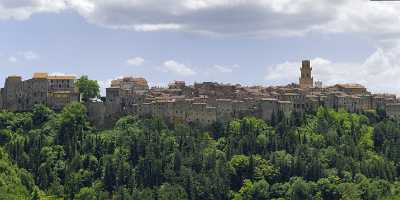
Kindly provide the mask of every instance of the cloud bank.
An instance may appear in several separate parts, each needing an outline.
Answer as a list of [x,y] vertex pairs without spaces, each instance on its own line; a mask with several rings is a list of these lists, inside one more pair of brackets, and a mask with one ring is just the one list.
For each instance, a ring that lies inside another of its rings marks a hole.
[[[315,58],[311,60],[313,71],[314,80],[322,80],[325,85],[332,85],[338,83],[360,83],[366,86],[374,92],[394,92],[398,95],[400,95],[400,60],[398,59],[400,56],[400,48],[397,46],[390,49],[378,49],[363,62],[357,63],[347,63],[331,61],[323,58]],[[266,81],[275,85],[281,85],[293,82],[298,82],[300,71],[301,62],[290,62],[288,61],[268,68],[265,77],[264,77]]]
[[136,66],[140,66],[144,64],[145,60],[143,58],[139,57],[133,57],[135,58],[131,58],[126,61],[127,64],[129,65]]
[[192,68],[186,65],[173,60],[168,60],[170,61],[165,61],[163,65],[163,70],[165,71],[174,73],[181,76],[188,76],[195,75],[196,73]]
[[[145,32],[158,31],[172,31],[202,34],[209,36],[241,36],[261,38],[276,37],[300,37],[311,33],[330,34],[353,33],[369,39],[376,48],[376,52],[371,55],[364,61],[357,63],[342,63],[319,58],[312,59],[315,66],[316,77],[328,83],[339,82],[359,82],[379,91],[387,89],[400,91],[400,64],[397,58],[400,56],[400,4],[396,2],[375,2],[366,0],[235,0],[0,0],[0,20],[24,20],[37,13],[51,12],[56,13],[68,10],[75,11],[90,23],[108,28]],[[297,80],[299,63],[295,63],[288,61],[269,68],[265,78],[269,82],[284,82]],[[164,63],[163,68],[168,71],[181,75],[194,75],[195,71],[183,64],[172,60]],[[231,73],[233,69],[225,66],[213,66],[217,70],[224,73]],[[139,64],[140,60],[132,60],[133,65]]]
[[0,5],[0,19],[14,19],[21,20],[29,18],[32,14],[44,12],[58,12],[69,9],[77,12],[91,23],[111,28],[130,29],[137,31],[161,31],[170,30],[212,34],[219,35],[246,35],[263,37],[268,36],[284,36],[303,35],[313,31],[333,33],[347,32],[364,33],[379,36],[389,36],[400,32],[400,26],[399,13],[400,5],[395,2],[372,2],[368,0],[317,0],[201,0],[1,0]]

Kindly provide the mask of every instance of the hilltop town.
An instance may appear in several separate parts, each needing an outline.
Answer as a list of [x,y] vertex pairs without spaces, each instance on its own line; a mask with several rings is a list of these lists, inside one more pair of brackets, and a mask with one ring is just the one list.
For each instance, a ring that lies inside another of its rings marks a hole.
[[[309,60],[304,60],[300,69],[301,74],[298,83],[285,86],[266,87],[258,86],[247,86],[224,84],[213,82],[194,83],[194,85],[187,85],[182,81],[175,81],[164,88],[156,87],[150,88],[145,78],[126,77],[112,81],[111,86],[106,89],[106,95],[102,101],[94,100],[86,103],[89,118],[97,127],[103,127],[114,122],[122,116],[129,114],[134,114],[138,116],[149,116],[160,117],[171,122],[181,121],[198,123],[204,125],[209,125],[217,121],[225,121],[246,116],[256,116],[269,121],[274,114],[281,113],[288,115],[293,112],[315,111],[318,107],[323,106],[337,110],[345,110],[349,112],[358,112],[380,108],[385,109],[389,117],[400,115],[400,103],[396,96],[391,94],[373,94],[360,84],[340,84],[324,87],[321,82],[314,82],[312,75],[312,67]],[[76,78],[72,76],[51,76],[46,73],[35,73],[30,80],[24,80],[19,76],[8,76],[1,91],[0,108],[4,110],[22,112],[31,110],[35,104],[44,104],[55,110],[60,110],[67,104],[74,101],[80,101],[80,95],[74,83]]]

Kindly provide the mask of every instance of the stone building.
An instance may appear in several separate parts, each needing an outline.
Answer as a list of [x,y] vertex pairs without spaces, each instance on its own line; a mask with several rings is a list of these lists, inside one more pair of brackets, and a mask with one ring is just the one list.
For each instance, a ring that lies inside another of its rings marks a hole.
[[[312,69],[308,60],[302,62],[300,84],[293,84],[286,86],[271,87],[253,86],[243,87],[239,85],[222,84],[214,82],[206,82],[189,85],[182,81],[175,81],[166,88],[156,87],[147,90],[148,87],[138,87],[125,83],[134,82],[130,79],[114,81],[111,87],[106,89],[105,113],[104,121],[113,121],[126,114],[135,114],[139,116],[149,116],[160,117],[170,122],[177,122],[182,121],[209,125],[217,121],[229,121],[233,119],[251,115],[260,117],[266,120],[271,120],[272,115],[282,113],[288,116],[293,112],[299,112],[316,111],[321,105],[337,110],[343,110],[351,112],[358,112],[364,110],[375,109],[379,106],[387,105],[391,116],[395,116],[399,111],[396,106],[397,100],[394,95],[372,95],[364,86],[357,84],[339,84],[329,87],[313,86]],[[138,78],[143,83],[148,83],[144,79]]]
[[310,62],[310,60],[303,60],[302,63],[301,72],[301,76],[299,80],[300,89],[301,88],[312,88],[314,83],[312,75],[312,68]]
[[139,77],[141,78],[131,77],[125,77],[111,81],[111,87],[114,88],[119,88],[127,90],[132,90],[136,91],[143,90],[148,90],[149,88],[148,84],[146,79]]
[[350,95],[363,95],[368,93],[366,88],[363,86],[359,84],[337,84],[333,87],[337,88],[335,90],[343,92]]
[[[299,84],[291,84],[284,86],[265,87],[261,86],[247,86],[224,84],[213,82],[196,83],[191,86],[182,81],[175,81],[166,87],[156,87],[150,88],[146,79],[139,77],[126,77],[113,80],[110,87],[106,89],[106,95],[104,101],[96,100],[86,103],[89,118],[97,128],[109,128],[122,116],[132,114],[142,117],[160,117],[171,123],[178,122],[196,123],[207,126],[219,121],[225,122],[246,116],[257,116],[268,121],[275,114],[281,113],[287,116],[294,112],[304,113],[317,110],[322,106],[334,109],[355,112],[379,108],[385,108],[389,117],[400,117],[400,103],[395,95],[385,94],[371,94],[364,86],[357,84],[337,84],[333,86],[322,87],[322,84],[313,85],[312,69],[309,60],[302,61]],[[19,76],[8,76],[0,93],[0,108],[12,111],[30,111],[35,104],[45,104],[54,109],[59,110],[70,102],[79,100],[79,95],[74,85],[75,77],[71,76],[50,76],[46,73],[35,73],[31,79],[24,80]]]
[[23,81],[20,76],[11,76],[7,77],[4,87],[1,90],[3,108],[12,111],[30,111],[35,104],[43,104],[55,110],[60,110],[67,104],[73,101],[79,101],[79,94],[74,85],[75,77],[73,76],[50,76],[46,73],[34,73],[33,78]]

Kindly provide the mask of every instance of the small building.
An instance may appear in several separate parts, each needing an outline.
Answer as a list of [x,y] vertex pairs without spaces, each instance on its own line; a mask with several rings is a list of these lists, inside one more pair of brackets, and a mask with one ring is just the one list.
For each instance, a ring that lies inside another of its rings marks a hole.
[[367,89],[363,86],[359,84],[337,84],[333,87],[335,87],[337,91],[340,91],[350,95],[360,95],[367,94]]

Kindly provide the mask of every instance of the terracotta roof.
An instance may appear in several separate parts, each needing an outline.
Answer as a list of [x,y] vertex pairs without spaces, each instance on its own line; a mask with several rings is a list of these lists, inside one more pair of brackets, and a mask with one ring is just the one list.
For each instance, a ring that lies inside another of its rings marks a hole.
[[37,72],[33,74],[33,78],[47,78],[48,77],[48,73],[44,72]]
[[48,76],[47,78],[50,80],[73,80],[77,78],[74,76]]
[[111,86],[114,87],[121,87],[121,84],[123,84],[123,82],[131,82],[137,85],[144,86],[148,86],[148,84],[147,80],[141,77],[124,77],[119,79],[113,80],[111,82]]
[[10,75],[12,76],[8,76],[8,78],[21,78],[21,76],[15,75]]
[[359,84],[336,84],[337,87],[348,88],[357,88],[364,89],[365,87],[363,85]]

